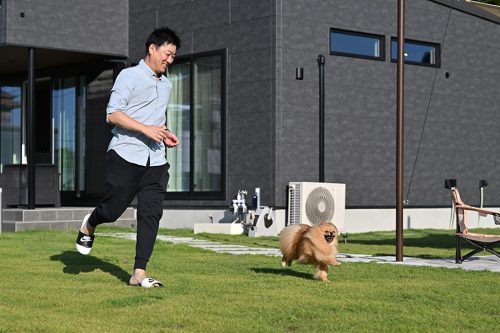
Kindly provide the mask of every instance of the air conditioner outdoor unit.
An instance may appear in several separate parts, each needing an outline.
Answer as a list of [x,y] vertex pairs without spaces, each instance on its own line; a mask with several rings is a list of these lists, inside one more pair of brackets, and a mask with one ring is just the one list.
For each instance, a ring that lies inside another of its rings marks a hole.
[[345,206],[345,184],[335,183],[296,182],[290,182],[288,192],[288,224],[304,224],[313,225],[323,222],[333,222],[341,232],[344,228]]

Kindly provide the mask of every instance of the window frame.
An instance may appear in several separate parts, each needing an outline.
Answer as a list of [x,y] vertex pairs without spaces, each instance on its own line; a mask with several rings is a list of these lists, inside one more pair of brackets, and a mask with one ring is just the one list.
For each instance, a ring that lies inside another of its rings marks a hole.
[[[190,140],[189,154],[190,158],[189,173],[190,177],[189,182],[189,191],[167,191],[163,200],[198,200],[202,199],[213,200],[221,200],[225,199],[226,193],[227,174],[226,141],[227,93],[227,70],[228,48],[209,51],[176,56],[174,64],[180,64],[185,62],[189,63],[191,76],[193,72],[194,62],[199,59],[217,56],[221,56],[221,170],[220,191],[208,191],[200,192],[194,190],[194,140]],[[193,139],[194,115],[194,101],[195,97],[194,88],[195,85],[194,80],[190,80],[190,95],[189,99],[190,107],[190,135]]]
[[[330,28],[329,37],[329,51],[330,55],[334,55],[341,56],[357,58],[372,60],[381,61],[385,61],[385,36],[377,34],[357,31],[346,30],[344,29]],[[332,34],[336,32],[348,35],[373,38],[379,40],[379,57],[346,52],[336,51],[333,50],[332,39]]]
[[[435,58],[436,58],[435,64],[430,64],[416,61],[406,60],[405,58],[404,64],[414,65],[428,67],[437,68],[441,68],[441,44],[437,43],[418,40],[410,39],[405,38],[404,45],[409,44],[428,46],[434,47],[436,54]],[[390,41],[390,59],[392,63],[397,63],[397,58],[393,59],[392,56],[392,48],[393,42],[396,42],[396,49],[397,47],[397,37],[391,36]],[[405,50],[405,48],[402,49]]]

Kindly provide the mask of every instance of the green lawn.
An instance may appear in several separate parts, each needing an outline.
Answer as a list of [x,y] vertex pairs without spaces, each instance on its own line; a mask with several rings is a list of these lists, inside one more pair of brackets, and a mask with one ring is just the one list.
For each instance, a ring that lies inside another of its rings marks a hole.
[[[454,231],[448,230],[423,229],[419,230],[404,230],[404,247],[403,251],[405,256],[425,258],[443,258],[454,257],[455,253],[455,240]],[[367,254],[380,256],[385,255],[394,256],[396,243],[394,230],[385,232],[358,233],[339,236],[339,253],[345,253]],[[192,230],[186,229],[182,230],[175,230],[163,231],[163,233],[172,235],[201,238],[217,242],[259,247],[278,247],[278,237],[265,237],[253,238],[241,235],[201,234],[193,235]],[[495,234],[500,234],[500,228],[492,228],[488,229],[473,229],[472,232]],[[470,248],[470,246],[463,244],[464,249]],[[481,254],[490,255],[486,251]]]
[[[490,332],[500,325],[500,273],[364,263],[345,263],[330,274],[330,284],[312,280],[312,269],[308,266],[295,265],[286,269],[280,267],[280,259],[276,257],[220,254],[187,246],[158,242],[148,270],[150,275],[166,283],[166,288],[150,290],[126,285],[132,269],[135,241],[98,236],[92,255],[82,257],[74,249],[74,232],[50,231],[0,233],[0,332],[331,332]],[[448,231],[427,231],[405,231],[405,254],[427,257],[453,256],[453,238]],[[340,252],[394,255],[394,233],[349,234],[347,244],[341,243]],[[161,232],[257,246],[277,246],[277,238],[258,239],[241,236],[213,235],[194,235],[187,229]],[[100,232],[126,229],[102,228]]]

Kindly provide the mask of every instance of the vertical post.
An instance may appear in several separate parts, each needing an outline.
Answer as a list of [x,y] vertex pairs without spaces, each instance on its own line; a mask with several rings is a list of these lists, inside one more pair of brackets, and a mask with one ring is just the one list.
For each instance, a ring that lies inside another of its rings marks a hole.
[[[460,264],[462,263],[461,258],[461,238],[457,235],[461,232],[459,222],[460,217],[459,216],[459,209],[455,207],[456,227],[456,232],[455,239],[456,245],[455,262],[456,264]],[[463,214],[465,219],[465,216],[466,212],[464,210]]]
[[320,54],[317,59],[319,67],[319,182],[324,182],[324,150],[325,140],[324,136],[325,128],[325,109],[324,111],[325,100],[324,73],[325,57]]
[[0,186],[0,235],[2,232],[2,222],[3,210],[2,206],[3,208],[2,197],[2,189]]
[[28,60],[28,87],[27,110],[27,120],[26,124],[27,134],[27,178],[28,200],[28,209],[35,209],[35,149],[34,145],[35,129],[35,114],[34,110],[35,100],[35,48],[28,48],[29,55]]
[[404,165],[403,161],[404,157],[404,59],[404,46],[405,0],[398,0],[398,16],[397,59],[397,111],[396,166],[396,261],[403,261],[403,187]]

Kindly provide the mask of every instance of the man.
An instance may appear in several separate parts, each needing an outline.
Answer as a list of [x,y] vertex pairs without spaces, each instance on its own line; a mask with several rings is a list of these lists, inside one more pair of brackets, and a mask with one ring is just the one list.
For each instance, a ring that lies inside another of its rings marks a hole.
[[104,197],[92,212],[84,218],[76,242],[76,249],[83,255],[90,253],[93,244],[95,229],[99,224],[116,221],[122,214],[136,195],[138,200],[137,209],[137,237],[134,270],[128,284],[147,288],[162,287],[162,283],[146,276],[146,267],[152,253],[163,209],[163,200],[169,177],[168,170],[169,166],[165,156],[165,147],[172,148],[180,144],[177,136],[169,130],[166,124],[166,111],[172,87],[171,82],[163,75],[175,58],[177,50],[180,46],[180,41],[174,30],[164,27],[153,31],[146,41],[146,54],[143,60],[136,66],[122,70],[115,81],[107,109],[107,121],[114,125],[112,138],[107,151],[106,189]]

